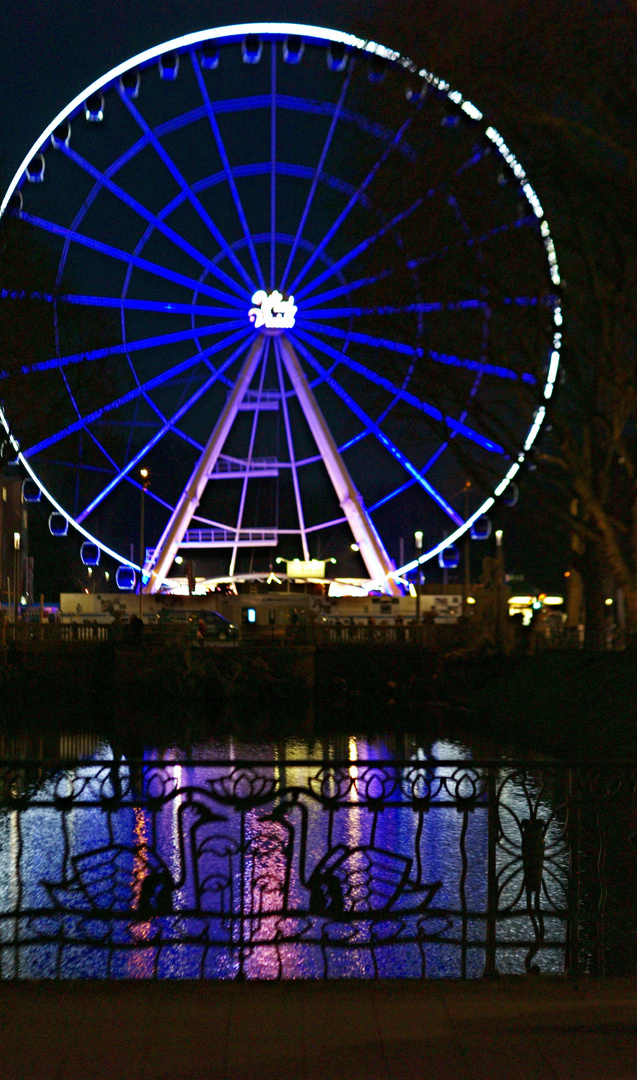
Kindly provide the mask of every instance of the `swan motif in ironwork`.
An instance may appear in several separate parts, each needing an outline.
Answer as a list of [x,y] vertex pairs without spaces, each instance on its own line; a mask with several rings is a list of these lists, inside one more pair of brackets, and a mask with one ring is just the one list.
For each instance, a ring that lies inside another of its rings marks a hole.
[[192,908],[197,911],[210,907],[210,896],[217,898],[225,880],[222,875],[202,874],[202,861],[207,854],[217,858],[234,855],[239,848],[230,836],[210,834],[210,826],[227,821],[226,817],[212,812],[203,803],[181,803],[177,813],[181,871],[176,880],[157,851],[145,843],[140,844],[110,843],[70,857],[71,873],[61,882],[42,881],[57,909],[77,913],[97,911],[132,917],[143,921],[176,913],[174,895],[187,886]]

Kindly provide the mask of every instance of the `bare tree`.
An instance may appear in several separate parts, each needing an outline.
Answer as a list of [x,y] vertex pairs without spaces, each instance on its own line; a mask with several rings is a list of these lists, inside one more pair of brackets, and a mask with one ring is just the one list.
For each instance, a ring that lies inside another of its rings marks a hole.
[[[637,2],[612,0],[602,5],[588,0],[517,0],[498,6],[486,0],[438,5],[428,0],[409,0],[386,17],[383,34],[474,99],[525,163],[548,213],[564,279],[564,327],[563,360],[566,380],[549,405],[549,428],[535,456],[545,499],[551,498],[554,512],[577,538],[572,545],[574,574],[582,572],[589,595],[589,612],[601,599],[601,582],[605,575],[624,591],[628,633],[637,638],[637,230],[633,217],[637,198]],[[372,37],[372,25],[360,28]]]

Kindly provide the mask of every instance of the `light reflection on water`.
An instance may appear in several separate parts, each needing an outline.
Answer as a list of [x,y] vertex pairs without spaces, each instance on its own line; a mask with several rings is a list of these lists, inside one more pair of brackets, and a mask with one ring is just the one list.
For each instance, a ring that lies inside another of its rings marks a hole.
[[[377,813],[361,803],[356,787],[365,762],[391,763],[398,755],[404,759],[471,761],[470,747],[443,739],[424,747],[410,737],[398,748],[392,739],[353,737],[332,741],[289,738],[273,743],[212,739],[194,746],[187,757],[203,764],[185,765],[182,749],[148,750],[144,759],[171,761],[171,781],[179,792],[157,811],[136,804],[108,812],[101,806],[37,807],[53,795],[52,781],[44,783],[25,812],[0,812],[1,977],[122,978],[304,978],[337,977],[478,977],[484,974],[488,825],[485,803],[478,803],[468,811],[445,802],[443,788],[426,812],[418,812],[401,795]],[[530,942],[537,933],[537,918],[524,907],[519,821],[528,818],[534,801],[538,818],[548,822],[552,812],[548,799],[531,779],[524,790],[512,783],[501,790],[501,817],[508,848],[498,854],[500,865],[513,864],[500,904],[513,903],[513,912],[498,919],[497,967],[502,972],[523,972]],[[358,913],[369,910],[369,863],[394,897],[386,920],[308,917],[308,881],[328,852],[344,853],[348,886],[360,897]],[[243,845],[226,809],[207,796],[198,802],[187,793],[202,792],[228,761],[275,762],[271,769],[281,789],[291,792],[282,814],[275,813],[276,798],[245,810]],[[565,862],[559,813],[551,820],[545,839],[555,858],[543,917],[543,947],[534,959],[544,972],[564,971],[564,919],[550,914],[551,902],[562,912]],[[353,787],[346,806],[333,815],[307,794],[309,757],[319,762],[349,759],[348,777]],[[124,901],[105,877],[98,897],[91,895],[89,915],[102,905],[123,917],[110,922],[87,916],[88,902],[77,881],[82,858],[106,864],[115,850],[123,861],[129,889]],[[158,908],[147,920],[125,918],[126,912],[138,908],[151,875],[168,872],[172,899],[170,912]],[[101,742],[89,760],[112,761],[112,747]],[[454,766],[432,766],[433,777],[451,777]],[[198,887],[208,906],[195,912]],[[232,920],[240,896],[245,918]],[[86,792],[99,799],[99,785],[91,781]],[[227,944],[214,937],[223,923]],[[206,804],[209,821],[202,826],[201,806]],[[430,905],[418,908],[432,889]],[[465,868],[460,857],[464,829]],[[37,917],[17,914],[37,911]]]

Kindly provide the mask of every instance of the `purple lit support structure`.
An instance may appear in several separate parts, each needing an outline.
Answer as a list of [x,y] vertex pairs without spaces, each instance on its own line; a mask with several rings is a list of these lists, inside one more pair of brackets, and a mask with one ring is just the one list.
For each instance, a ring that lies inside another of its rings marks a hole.
[[395,568],[365,508],[361,498],[338,451],[336,444],[303,371],[296,352],[287,337],[283,336],[278,341],[280,355],[324,463],[338,499],[372,580],[384,583],[383,587],[393,595],[400,596],[400,590],[394,579],[388,577]]
[[263,354],[265,338],[261,335],[253,344],[246,358],[232,390],[212,432],[204,450],[182,494],[156,547],[150,580],[144,585],[144,591],[152,593],[157,591],[166,577],[184,535],[198,507],[209,477],[222,450],[239,408]]

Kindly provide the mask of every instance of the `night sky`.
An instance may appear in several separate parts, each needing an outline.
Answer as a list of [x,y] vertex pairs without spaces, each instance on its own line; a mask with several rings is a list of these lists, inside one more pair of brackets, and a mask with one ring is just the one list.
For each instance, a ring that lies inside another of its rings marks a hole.
[[[386,22],[388,4],[382,0],[361,2],[326,0],[305,0],[304,4],[245,0],[201,2],[191,0],[111,0],[107,3],[68,0],[62,5],[46,0],[32,0],[27,6],[19,0],[5,0],[0,7],[0,78],[3,89],[0,119],[0,188],[3,193],[22,159],[48,122],[83,88],[118,63],[147,48],[184,33],[237,22],[268,19],[300,21],[362,33],[374,24],[376,17]],[[525,576],[539,587],[552,590],[560,587],[568,553],[565,540],[551,523],[550,513],[537,508],[536,498],[523,488],[517,509],[495,511],[494,526],[504,527],[508,570]],[[474,545],[474,573],[479,570],[481,556],[493,553],[489,544]],[[431,562],[426,573],[430,581],[440,574]],[[388,45],[396,45],[381,30],[377,36]],[[524,162],[524,146],[515,146],[515,151]],[[70,537],[66,544],[75,545],[76,537]]]
[[24,155],[53,116],[90,82],[135,54],[178,35],[208,28],[253,20],[288,20],[330,26],[350,32],[362,28],[361,14],[372,21],[376,7],[380,12],[386,5],[376,0],[356,3],[352,0],[306,0],[302,3],[267,0],[198,0],[111,0],[107,3],[84,0],[33,0],[28,5],[16,0],[5,0],[0,6],[2,111],[0,117],[0,185],[4,191]]

